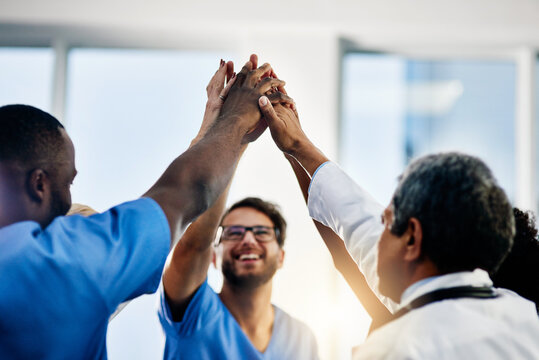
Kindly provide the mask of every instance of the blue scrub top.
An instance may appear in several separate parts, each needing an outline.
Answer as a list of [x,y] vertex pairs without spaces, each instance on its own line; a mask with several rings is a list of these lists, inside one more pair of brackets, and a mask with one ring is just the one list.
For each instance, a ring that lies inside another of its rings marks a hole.
[[254,347],[235,319],[217,295],[205,281],[195,294],[188,306],[181,322],[174,322],[162,288],[159,312],[159,317],[166,336],[164,359],[201,360],[238,359],[255,360],[315,360],[319,358],[316,340],[311,330],[303,323],[293,318],[274,305],[275,315],[272,336],[266,349],[262,354]]
[[121,302],[156,290],[170,246],[170,230],[164,213],[156,202],[146,197],[119,205],[103,213],[87,217],[77,215],[58,217],[44,230],[38,223],[30,221],[19,222],[0,229],[0,359],[107,359],[105,343],[109,316]]

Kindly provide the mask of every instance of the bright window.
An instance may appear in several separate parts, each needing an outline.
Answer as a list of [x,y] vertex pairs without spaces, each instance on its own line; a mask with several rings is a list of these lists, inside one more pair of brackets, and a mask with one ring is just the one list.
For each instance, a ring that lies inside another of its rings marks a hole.
[[[138,198],[156,181],[173,159],[186,150],[199,128],[206,103],[205,86],[218,67],[221,54],[174,51],[99,49],[75,49],[70,51],[68,58],[68,71],[66,123],[76,149],[76,160],[79,173],[72,188],[73,201],[88,204],[100,212],[125,201]],[[109,359],[159,358],[164,341],[156,313],[157,295],[138,297],[111,322],[107,339]]]
[[53,50],[49,48],[26,48],[0,47],[0,92],[0,105],[15,104],[26,104],[34,106],[46,111],[50,111],[54,56]]
[[396,184],[396,178],[410,159],[430,153],[445,151],[460,151],[478,156],[488,164],[510,197],[514,197],[515,177],[514,155],[515,66],[512,62],[488,60],[413,60],[391,55],[351,53],[344,57],[343,76],[343,94],[341,136],[341,162],[354,178],[384,204],[388,203]]

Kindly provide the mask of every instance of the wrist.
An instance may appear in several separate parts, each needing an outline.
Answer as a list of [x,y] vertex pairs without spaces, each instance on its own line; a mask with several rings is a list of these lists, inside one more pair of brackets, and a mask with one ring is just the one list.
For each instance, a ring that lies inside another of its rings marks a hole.
[[294,157],[309,174],[313,176],[316,170],[320,165],[329,160],[314,144],[309,141],[305,141],[303,142],[299,142],[289,154]]
[[313,148],[315,148],[314,144],[310,142],[309,138],[305,138],[303,139],[295,140],[292,144],[285,152],[289,155],[297,159],[298,159],[298,156],[301,157],[310,153],[313,153]]

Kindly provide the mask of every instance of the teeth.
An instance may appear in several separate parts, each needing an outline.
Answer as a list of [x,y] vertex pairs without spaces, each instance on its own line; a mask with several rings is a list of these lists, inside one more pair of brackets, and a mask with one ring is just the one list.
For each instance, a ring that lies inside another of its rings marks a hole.
[[241,256],[240,254],[239,260],[255,260],[260,258],[260,256],[255,254],[242,254]]

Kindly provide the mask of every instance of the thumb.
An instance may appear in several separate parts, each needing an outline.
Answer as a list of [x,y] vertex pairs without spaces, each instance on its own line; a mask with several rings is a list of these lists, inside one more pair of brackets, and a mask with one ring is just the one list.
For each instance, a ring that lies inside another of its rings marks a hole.
[[270,127],[275,126],[278,121],[279,123],[279,119],[271,103],[267,97],[262,95],[259,99],[259,106],[262,113],[263,117]]

